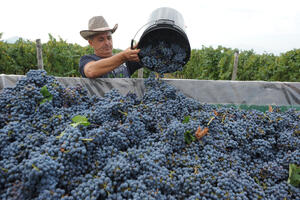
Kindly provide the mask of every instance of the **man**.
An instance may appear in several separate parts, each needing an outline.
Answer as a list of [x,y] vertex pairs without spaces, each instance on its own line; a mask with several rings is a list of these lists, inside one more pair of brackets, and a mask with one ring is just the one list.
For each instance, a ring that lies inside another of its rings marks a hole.
[[99,78],[97,77],[106,78],[129,77],[138,69],[142,67],[138,62],[140,61],[138,55],[140,49],[136,49],[135,45],[133,49],[129,48],[117,54],[113,55],[112,51],[113,49],[112,35],[116,30],[118,26],[117,24],[111,29],[108,25],[106,21],[103,16],[95,16],[90,19],[88,26],[89,30],[84,30],[80,32],[81,36],[88,41],[94,50],[94,54],[86,55],[82,56],[80,60],[79,67],[80,72],[83,77],[92,78]]

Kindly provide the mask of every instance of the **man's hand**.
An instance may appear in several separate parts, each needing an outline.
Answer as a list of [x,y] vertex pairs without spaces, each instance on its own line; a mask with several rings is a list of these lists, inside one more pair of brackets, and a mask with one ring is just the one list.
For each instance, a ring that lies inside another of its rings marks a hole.
[[95,78],[103,75],[109,72],[110,72],[122,64],[128,61],[135,62],[139,62],[140,60],[138,56],[140,49],[136,49],[137,46],[135,44],[134,49],[129,48],[121,52],[110,57],[104,58],[97,61],[92,61],[86,64],[84,68],[84,72],[87,78]]
[[124,62],[129,61],[139,62],[140,60],[138,56],[138,54],[140,51],[140,49],[136,49],[137,47],[137,43],[134,47],[133,45],[133,49],[129,48],[128,48],[122,52],[123,58],[124,58]]

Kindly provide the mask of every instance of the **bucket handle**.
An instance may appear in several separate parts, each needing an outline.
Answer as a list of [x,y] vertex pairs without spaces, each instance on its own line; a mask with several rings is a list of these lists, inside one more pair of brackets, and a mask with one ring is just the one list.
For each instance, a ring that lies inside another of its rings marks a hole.
[[133,49],[134,41],[135,38],[139,31],[144,27],[150,23],[152,23],[158,20],[152,20],[148,22],[138,29],[138,30],[131,41],[131,49]]
[[135,38],[139,31],[144,27],[150,23],[154,23],[153,22],[156,24],[160,21],[171,22],[173,26],[175,25],[175,21],[174,20],[166,19],[161,19],[157,20],[152,20],[143,25],[136,33],[131,41],[131,49],[133,49],[134,41]]

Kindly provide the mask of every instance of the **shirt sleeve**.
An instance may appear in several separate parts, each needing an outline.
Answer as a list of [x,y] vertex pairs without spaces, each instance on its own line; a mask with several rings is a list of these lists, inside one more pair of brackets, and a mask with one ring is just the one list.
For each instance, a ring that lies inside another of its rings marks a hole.
[[79,63],[79,71],[82,76],[82,77],[86,78],[84,71],[84,68],[86,64],[92,61],[96,61],[98,60],[94,58],[90,55],[85,55],[81,57]]
[[136,62],[128,61],[126,63],[127,68],[128,66],[128,71],[130,76],[137,70],[143,67],[140,63]]

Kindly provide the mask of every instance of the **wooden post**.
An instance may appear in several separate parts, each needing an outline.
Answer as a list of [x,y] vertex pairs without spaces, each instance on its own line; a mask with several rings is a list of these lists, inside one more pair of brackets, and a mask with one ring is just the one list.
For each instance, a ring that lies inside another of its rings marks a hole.
[[37,55],[38,69],[40,69],[44,70],[43,61],[42,53],[42,49],[41,40],[39,39],[37,39],[36,42]]
[[141,69],[138,69],[138,78],[143,78],[143,68],[139,68]]
[[237,50],[234,55],[234,63],[232,75],[232,79],[230,80],[236,80],[237,72],[238,63],[239,51]]

